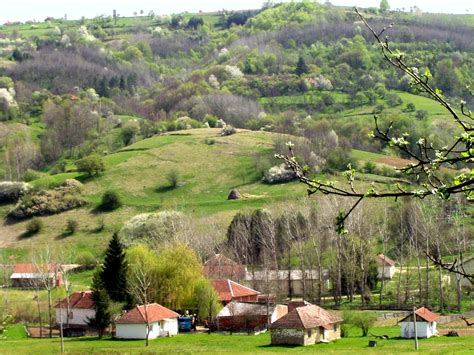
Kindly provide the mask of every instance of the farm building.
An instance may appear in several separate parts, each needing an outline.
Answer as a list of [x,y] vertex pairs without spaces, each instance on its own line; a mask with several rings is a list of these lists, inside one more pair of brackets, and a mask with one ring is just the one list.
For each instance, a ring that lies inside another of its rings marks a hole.
[[150,325],[149,339],[154,339],[158,337],[173,336],[178,334],[178,320],[179,314],[167,308],[155,303],[146,306],[142,305],[137,306],[124,314],[115,322],[116,326],[116,332],[115,337],[121,339],[146,339],[147,330],[146,321],[146,317],[148,314],[148,322]]
[[203,272],[205,276],[209,279],[229,279],[236,280],[240,281],[244,279],[246,274],[246,270],[245,266],[238,263],[228,258],[221,254],[216,254],[204,263]]
[[264,291],[270,281],[272,288],[277,290],[278,294],[286,296],[290,298],[303,296],[303,289],[306,288],[305,293],[317,294],[319,291],[318,289],[320,282],[322,286],[320,291],[324,293],[330,288],[329,279],[329,274],[327,270],[323,270],[322,274],[320,279],[318,270],[306,270],[303,272],[300,270],[271,270],[267,272],[263,271],[251,271],[247,270],[245,278],[246,283],[252,286],[254,289]]
[[63,299],[55,306],[56,314],[56,322],[59,326],[61,322],[60,314],[62,314],[62,323],[64,327],[87,327],[89,319],[95,317],[95,304],[92,298],[92,291],[84,291],[82,292],[76,292],[70,295],[69,300],[69,315],[68,312],[68,303],[67,299]]
[[264,303],[262,303],[231,301],[217,314],[217,327],[218,331],[222,331],[239,332],[237,331],[254,332],[259,331],[267,328],[268,320],[271,324],[289,312],[287,305],[277,305],[273,304],[268,306]]
[[327,342],[341,338],[341,330],[340,326],[342,318],[315,305],[306,305],[308,306],[298,307],[291,310],[284,316],[270,325],[271,333],[271,343],[274,345],[310,345],[321,342]]
[[31,264],[16,264],[14,267],[13,272],[10,278],[13,287],[44,287],[46,282],[53,286],[60,287],[62,284],[62,272],[61,265],[57,264],[45,264],[41,265]]
[[379,280],[384,279],[391,279],[393,276],[395,272],[395,262],[391,259],[383,254],[379,254],[377,257],[378,273],[378,278]]
[[[417,336],[420,338],[428,338],[438,334],[436,327],[439,316],[424,307],[420,307],[415,311],[416,317],[416,324]],[[414,338],[414,329],[413,314],[411,313],[399,322],[401,329],[401,338]]]
[[[467,274],[474,274],[474,255],[471,256],[463,260],[462,265],[463,271]],[[472,281],[467,278],[463,277],[461,280],[461,286],[467,287],[471,287],[472,285]]]
[[216,291],[218,295],[220,301],[225,305],[232,301],[255,302],[259,301],[260,292],[257,291],[250,288],[228,279],[221,279],[217,280],[211,280],[211,283]]

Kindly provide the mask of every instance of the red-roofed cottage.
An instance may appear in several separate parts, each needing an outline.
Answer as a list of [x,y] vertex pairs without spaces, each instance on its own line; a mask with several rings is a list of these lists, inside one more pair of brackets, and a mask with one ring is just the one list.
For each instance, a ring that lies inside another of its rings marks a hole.
[[16,264],[14,267],[13,272],[10,278],[13,287],[45,287],[44,283],[47,281],[52,285],[59,287],[62,285],[62,272],[61,265],[57,264],[46,264],[42,265],[30,264]]
[[84,291],[82,292],[76,292],[70,295],[69,300],[69,315],[67,314],[68,304],[67,299],[60,300],[56,306],[56,322],[59,326],[61,320],[60,314],[62,314],[62,321],[63,325],[86,327],[89,319],[95,317],[95,304],[92,298],[92,291]]
[[[416,322],[417,336],[420,338],[428,338],[432,336],[437,335],[436,327],[439,316],[424,307],[420,307],[415,311],[416,317]],[[410,314],[401,320],[399,323],[401,327],[401,337],[406,338],[414,338],[414,329],[413,314],[411,311]]]
[[377,257],[378,274],[378,278],[379,280],[384,279],[391,279],[393,276],[395,272],[395,262],[384,254],[379,254]]
[[149,339],[154,339],[158,337],[173,336],[178,334],[178,320],[179,314],[167,308],[155,303],[146,306],[146,310],[144,305],[137,306],[124,314],[115,322],[116,326],[116,332],[115,337],[121,339],[146,339],[147,330],[146,323],[146,314],[148,314],[148,320],[150,327]]
[[297,307],[290,311],[284,316],[270,325],[271,333],[271,342],[276,345],[281,344],[310,345],[321,342],[326,342],[340,338],[340,326],[342,318],[315,305],[307,305],[309,306]]
[[225,305],[232,301],[257,302],[259,299],[260,292],[257,291],[228,279],[222,280],[211,280],[211,282],[218,295],[220,301]]

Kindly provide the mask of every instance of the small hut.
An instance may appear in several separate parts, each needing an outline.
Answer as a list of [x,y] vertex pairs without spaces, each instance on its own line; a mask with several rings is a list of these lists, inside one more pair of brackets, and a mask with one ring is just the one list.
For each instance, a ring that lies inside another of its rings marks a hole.
[[[428,338],[438,334],[436,327],[439,316],[424,307],[420,307],[415,311],[416,317],[416,323],[417,337],[422,338]],[[401,320],[399,323],[401,327],[401,338],[413,338],[415,337],[413,317],[413,313],[411,311],[410,314]]]

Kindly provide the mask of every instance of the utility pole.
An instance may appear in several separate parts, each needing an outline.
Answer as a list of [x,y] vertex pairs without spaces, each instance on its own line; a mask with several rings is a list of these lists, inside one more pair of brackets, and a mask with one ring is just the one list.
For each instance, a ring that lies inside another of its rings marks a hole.
[[419,348],[418,339],[417,330],[416,313],[416,308],[417,307],[413,306],[413,318],[414,332],[415,346],[415,350],[418,350]]
[[60,324],[60,335],[61,349],[61,353],[64,353],[64,345],[63,330],[63,326],[62,309],[62,301],[60,301],[59,306]]

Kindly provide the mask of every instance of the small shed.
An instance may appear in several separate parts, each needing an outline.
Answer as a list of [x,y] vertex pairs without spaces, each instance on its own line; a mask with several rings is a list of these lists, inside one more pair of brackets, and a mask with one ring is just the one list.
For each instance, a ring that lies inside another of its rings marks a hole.
[[307,305],[309,306],[297,307],[290,311],[284,316],[270,325],[271,333],[271,343],[275,345],[311,345],[316,343],[332,341],[341,337],[341,330],[340,325],[343,319],[337,315],[327,311],[320,307],[315,305]]
[[52,286],[58,287],[62,286],[62,270],[61,265],[53,263],[39,265],[28,263],[21,263],[15,265],[10,278],[13,287],[20,287],[24,288],[37,287],[44,287],[46,281]]
[[217,322],[217,327],[218,331],[228,331],[232,332],[245,331],[243,332],[259,331],[267,328],[268,320],[271,324],[288,313],[288,306],[276,304],[269,305],[262,303],[246,302],[232,301],[223,308],[216,316]]
[[[415,311],[416,317],[416,323],[417,337],[422,338],[428,338],[434,336],[438,334],[436,327],[439,316],[432,312],[428,309],[424,307],[420,307]],[[401,338],[415,338],[414,329],[413,314],[411,311],[410,314],[404,318],[399,322],[401,329]]]
[[378,278],[379,280],[386,279],[391,279],[393,276],[395,272],[395,261],[394,261],[385,255],[380,253],[377,257],[378,273]]
[[116,332],[115,337],[119,339],[146,339],[147,330],[146,321],[147,314],[150,326],[149,339],[153,339],[160,337],[173,336],[178,334],[178,320],[179,314],[165,307],[155,303],[146,305],[137,305],[136,307],[125,313],[115,322],[116,326]]
[[[95,316],[95,304],[92,298],[92,291],[73,292],[69,297],[69,301],[66,299],[61,300],[55,307],[56,311],[56,322],[59,326],[61,319],[60,315],[62,315],[62,321],[63,327],[88,327],[88,321]],[[68,302],[69,304],[69,315],[67,311],[68,307]]]

